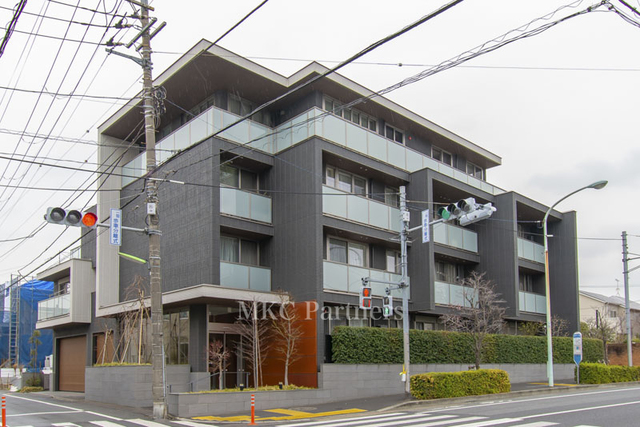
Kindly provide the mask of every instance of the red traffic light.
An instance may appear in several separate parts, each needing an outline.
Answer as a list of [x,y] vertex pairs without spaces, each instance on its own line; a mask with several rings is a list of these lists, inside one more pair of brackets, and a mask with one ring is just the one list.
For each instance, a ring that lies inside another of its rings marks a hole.
[[362,293],[363,297],[368,298],[372,297],[371,296],[371,288],[369,287],[363,287],[362,289]]
[[97,215],[91,212],[86,212],[83,216],[81,221],[83,226],[89,228],[95,228],[98,220]]

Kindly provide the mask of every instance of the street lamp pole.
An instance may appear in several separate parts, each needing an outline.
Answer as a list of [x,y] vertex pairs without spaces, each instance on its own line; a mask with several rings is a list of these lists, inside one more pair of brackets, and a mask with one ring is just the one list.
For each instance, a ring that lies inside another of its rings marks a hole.
[[546,321],[547,343],[547,374],[549,387],[554,387],[553,366],[552,324],[550,297],[549,264],[548,243],[547,222],[550,214],[554,207],[569,197],[585,189],[594,189],[598,190],[604,188],[609,181],[603,180],[602,181],[598,181],[574,191],[558,200],[549,208],[545,214],[543,221],[544,246],[545,256],[545,281],[546,303]]

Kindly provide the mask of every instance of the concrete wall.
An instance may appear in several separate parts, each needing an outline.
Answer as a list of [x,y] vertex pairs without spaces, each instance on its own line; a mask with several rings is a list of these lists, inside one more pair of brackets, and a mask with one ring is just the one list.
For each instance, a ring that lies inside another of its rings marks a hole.
[[[98,367],[87,367],[85,371],[85,399],[87,400],[133,407],[152,407],[152,369],[150,365],[134,365],[132,366]],[[166,369],[166,380],[173,390],[184,392],[188,390],[191,377],[189,365],[168,365]]]
[[[168,409],[171,414],[180,417],[188,417],[225,414],[237,412],[250,411],[250,394],[256,394],[256,408],[260,410],[287,407],[318,405],[323,403],[378,396],[404,394],[404,384],[398,379],[403,365],[357,365],[321,364],[320,382],[321,387],[314,390],[257,392],[203,393],[173,393],[168,395]],[[546,381],[546,364],[511,364],[509,365],[482,365],[486,369],[504,369],[509,375],[512,383],[536,381]],[[469,365],[426,365],[412,365],[411,370],[412,374],[428,372],[447,372],[467,370]],[[574,364],[554,365],[554,374],[556,378],[563,379],[573,378]]]

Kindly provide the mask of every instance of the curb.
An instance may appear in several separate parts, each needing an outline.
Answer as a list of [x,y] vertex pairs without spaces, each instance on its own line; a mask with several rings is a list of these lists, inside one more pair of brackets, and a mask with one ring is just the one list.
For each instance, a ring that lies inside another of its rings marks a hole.
[[428,407],[449,406],[462,404],[472,402],[485,402],[499,400],[508,400],[522,397],[538,395],[552,395],[570,392],[576,392],[593,389],[608,389],[625,387],[636,387],[640,385],[640,382],[627,382],[623,383],[595,384],[578,385],[570,387],[562,386],[551,388],[539,388],[528,390],[520,390],[507,393],[492,394],[477,396],[470,396],[429,400],[411,400],[377,410],[378,412],[391,411],[406,407],[424,406]]

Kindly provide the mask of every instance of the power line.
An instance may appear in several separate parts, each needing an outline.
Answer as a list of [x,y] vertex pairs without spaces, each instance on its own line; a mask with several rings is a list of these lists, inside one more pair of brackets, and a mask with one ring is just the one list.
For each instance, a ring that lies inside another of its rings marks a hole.
[[[122,23],[119,27],[117,23],[115,27],[110,27],[103,25],[84,22],[68,20],[61,18],[50,16],[34,13],[23,11],[25,15],[33,16],[39,18],[43,18],[57,21],[62,22],[76,24],[84,26],[103,28],[127,28],[131,26],[130,24],[126,24]],[[4,6],[0,6],[0,9],[13,10],[13,9]]]
[[3,39],[0,43],[0,56],[1,58],[10,38],[15,29],[17,22],[25,7],[27,2],[26,0],[21,0],[19,4],[18,4],[16,8],[13,16],[7,27],[2,29],[6,30],[5,35]]
[[0,86],[0,90],[1,89],[19,92],[28,93],[50,95],[56,98],[63,98],[67,97],[72,98],[82,98],[97,99],[110,100],[129,101],[137,98],[128,98],[108,96],[94,95],[78,94],[70,93],[68,94],[56,93],[43,90],[34,90],[14,88],[4,86]]

